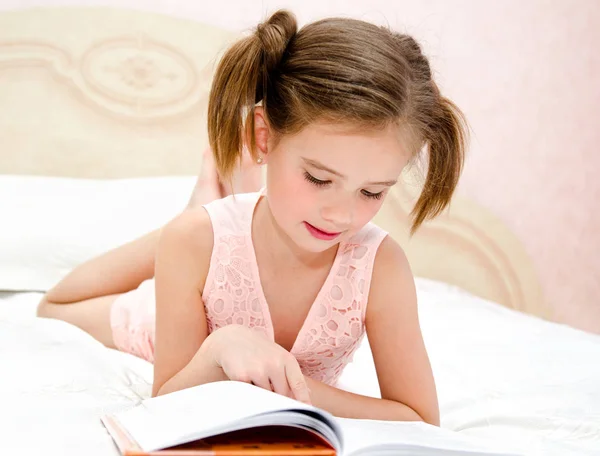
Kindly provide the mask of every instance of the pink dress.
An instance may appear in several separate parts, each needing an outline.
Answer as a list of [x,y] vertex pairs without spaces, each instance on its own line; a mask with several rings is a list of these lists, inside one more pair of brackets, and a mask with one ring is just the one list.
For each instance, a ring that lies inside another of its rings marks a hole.
[[[335,385],[344,368],[351,360],[365,333],[365,315],[374,261],[377,249],[387,233],[370,222],[350,239],[340,245],[331,269],[311,308],[291,350],[305,375],[331,385]],[[254,328],[273,341],[274,333],[268,305],[262,290],[256,258],[251,236],[251,226],[254,209],[262,194],[258,192],[225,197],[204,205],[210,217],[214,232],[214,244],[202,298],[204,302],[209,332],[230,324],[239,324]],[[155,308],[154,283],[151,279],[144,282],[136,289],[122,295],[114,302],[110,317],[114,342],[119,350],[131,353],[152,362],[154,350],[154,326]]]

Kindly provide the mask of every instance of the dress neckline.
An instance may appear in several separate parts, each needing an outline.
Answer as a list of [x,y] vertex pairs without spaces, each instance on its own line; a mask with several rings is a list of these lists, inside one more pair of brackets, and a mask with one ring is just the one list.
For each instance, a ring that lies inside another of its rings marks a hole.
[[[260,305],[264,316],[267,331],[271,339],[275,342],[274,328],[269,307],[264,292],[260,276],[254,244],[252,237],[252,225],[258,204],[265,193],[264,188],[255,194],[256,197],[250,206],[250,217],[248,217],[249,222],[246,231],[251,258],[251,267],[256,283],[257,294],[260,301]],[[339,262],[342,256],[343,249],[340,242],[333,262],[326,278],[309,309],[305,319],[301,326],[299,331],[290,350],[290,353],[297,353],[302,339],[314,319],[314,315],[318,307],[317,303],[323,300],[323,297],[327,290],[331,288],[331,283],[335,275],[334,271],[338,269]]]

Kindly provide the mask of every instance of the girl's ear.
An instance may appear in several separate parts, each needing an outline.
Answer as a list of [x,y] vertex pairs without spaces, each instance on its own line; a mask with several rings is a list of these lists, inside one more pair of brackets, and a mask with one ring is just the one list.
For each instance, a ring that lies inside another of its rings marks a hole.
[[269,126],[263,108],[259,106],[254,108],[254,123],[255,143],[258,155],[255,159],[259,164],[263,164],[267,162],[268,148],[268,143],[270,132]]

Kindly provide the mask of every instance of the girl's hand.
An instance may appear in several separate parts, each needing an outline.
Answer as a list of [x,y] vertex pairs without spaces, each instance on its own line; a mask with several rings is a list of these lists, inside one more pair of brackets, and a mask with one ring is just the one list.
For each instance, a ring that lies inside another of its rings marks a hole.
[[230,380],[246,382],[305,403],[311,404],[308,386],[296,359],[290,353],[280,346],[266,338],[254,330],[240,325],[228,325],[213,332],[205,341],[216,365],[220,367]]

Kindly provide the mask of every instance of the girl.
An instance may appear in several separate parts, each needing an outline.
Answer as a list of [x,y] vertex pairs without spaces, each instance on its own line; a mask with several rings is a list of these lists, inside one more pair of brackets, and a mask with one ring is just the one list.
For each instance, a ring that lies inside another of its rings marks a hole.
[[[154,363],[153,396],[160,395],[207,382],[226,379],[243,381],[313,404],[341,417],[423,421],[439,425],[439,413],[433,376],[419,326],[415,287],[407,260],[399,245],[371,221],[406,165],[425,151],[428,161],[427,181],[413,211],[413,230],[448,206],[462,169],[465,143],[465,121],[456,106],[440,94],[418,44],[410,37],[358,20],[332,18],[315,22],[298,31],[294,16],[281,10],[258,26],[254,34],[235,43],[224,55],[215,73],[208,108],[208,129],[211,149],[221,180],[229,183],[246,147],[254,163],[267,166],[265,189],[255,193],[238,194],[187,209],[161,229],[78,267],[44,296],[38,315],[59,318],[81,327],[106,345],[141,356]],[[338,390],[335,383],[367,331],[381,391],[381,400]]]

